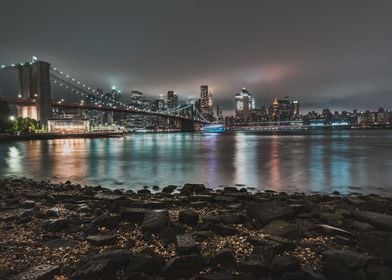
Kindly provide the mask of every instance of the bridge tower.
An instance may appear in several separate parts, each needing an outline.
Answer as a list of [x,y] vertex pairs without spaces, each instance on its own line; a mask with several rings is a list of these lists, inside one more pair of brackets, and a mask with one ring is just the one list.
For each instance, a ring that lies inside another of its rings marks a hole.
[[18,106],[18,117],[29,117],[38,120],[46,127],[48,119],[52,116],[51,94],[49,73],[50,69],[50,64],[43,61],[35,61],[30,64],[18,65],[19,90],[19,96],[23,98],[35,100],[35,106]]

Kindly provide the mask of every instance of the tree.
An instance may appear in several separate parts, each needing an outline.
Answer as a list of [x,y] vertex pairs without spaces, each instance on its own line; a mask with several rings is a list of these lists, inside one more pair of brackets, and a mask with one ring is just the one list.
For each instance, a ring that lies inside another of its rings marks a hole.
[[3,132],[7,132],[11,127],[11,122],[9,118],[10,116],[10,112],[9,105],[8,103],[4,101],[0,101],[0,133]]
[[29,118],[18,118],[13,124],[12,130],[15,131],[17,131],[23,133],[33,133],[40,129],[40,125],[39,122],[33,119]]

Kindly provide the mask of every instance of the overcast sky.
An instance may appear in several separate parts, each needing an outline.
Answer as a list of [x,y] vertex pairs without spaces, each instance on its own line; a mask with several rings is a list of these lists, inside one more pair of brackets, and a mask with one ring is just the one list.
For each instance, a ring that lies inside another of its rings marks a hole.
[[[270,104],[274,96],[282,97],[287,95],[300,101],[304,110],[328,107],[335,109],[375,109],[379,107],[392,108],[392,0],[289,0],[285,1],[239,0],[164,0],[121,1],[85,0],[0,0],[0,65],[29,60],[32,55],[51,63],[56,67],[92,85],[109,90],[113,84],[124,91],[135,89],[142,91],[148,96],[155,96],[173,89],[182,97],[199,95],[199,85],[208,83],[216,99],[228,112],[234,109],[234,94],[244,86],[255,95],[257,107]],[[5,91],[4,77],[0,82],[0,90]]]

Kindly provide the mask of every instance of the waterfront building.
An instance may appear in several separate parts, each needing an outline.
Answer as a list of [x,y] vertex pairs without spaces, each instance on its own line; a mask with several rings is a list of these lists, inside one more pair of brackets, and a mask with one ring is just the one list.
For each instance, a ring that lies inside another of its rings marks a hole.
[[288,96],[287,96],[283,99],[278,100],[277,97],[275,97],[271,106],[270,105],[270,110],[271,120],[274,121],[286,121],[295,120],[299,118],[299,101],[297,100],[290,100]]
[[249,122],[252,112],[255,108],[255,102],[252,94],[244,88],[243,87],[241,91],[235,95],[235,96],[236,118],[241,122]]
[[224,121],[223,114],[223,106],[218,104],[217,103],[216,110],[217,121],[222,122]]
[[87,119],[61,118],[63,119],[48,119],[48,132],[51,133],[71,134],[74,133],[85,133],[90,131],[90,121]]

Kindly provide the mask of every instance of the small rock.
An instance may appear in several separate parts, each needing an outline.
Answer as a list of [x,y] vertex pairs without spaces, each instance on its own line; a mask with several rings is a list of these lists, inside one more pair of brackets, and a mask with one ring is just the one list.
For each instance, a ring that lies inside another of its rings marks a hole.
[[95,236],[90,236],[86,237],[86,240],[95,245],[100,246],[111,245],[116,243],[117,239],[118,238],[114,235],[93,235]]
[[60,238],[52,240],[49,241],[46,241],[43,245],[50,248],[54,249],[63,248],[72,247],[76,245],[76,242],[72,240]]
[[184,224],[191,226],[197,225],[199,220],[199,215],[197,212],[189,211],[180,211],[179,216],[179,223]]
[[156,257],[143,254],[138,254],[140,255],[135,255],[131,257],[127,271],[130,273],[137,272],[143,273],[151,275],[159,273],[159,272],[161,268],[161,264],[160,260]]
[[58,218],[60,219],[53,219],[45,220],[42,222],[42,226],[45,230],[53,232],[58,232],[68,228],[69,224],[67,219],[63,218]]
[[218,224],[214,224],[212,227],[213,231],[221,235],[227,236],[225,235],[231,235],[238,234],[239,232],[236,228],[230,225]]
[[108,214],[109,213],[105,213],[95,218],[92,222],[93,225],[99,227],[113,228],[117,226],[120,220],[120,217],[117,215],[113,216]]
[[139,194],[145,194],[150,195],[151,193],[152,192],[148,189],[141,189],[136,192]]
[[195,254],[199,253],[199,248],[196,243],[194,239],[189,235],[177,235],[176,238],[176,249],[178,254],[180,255],[184,255]]

